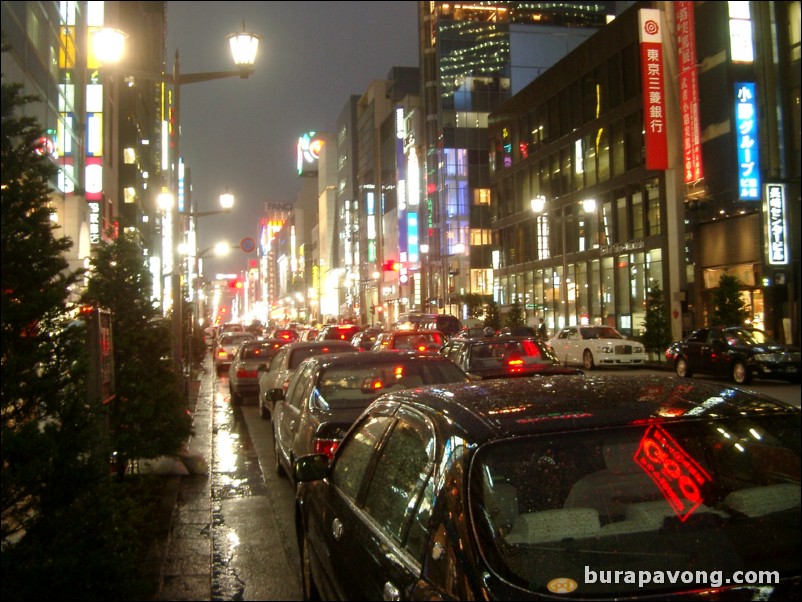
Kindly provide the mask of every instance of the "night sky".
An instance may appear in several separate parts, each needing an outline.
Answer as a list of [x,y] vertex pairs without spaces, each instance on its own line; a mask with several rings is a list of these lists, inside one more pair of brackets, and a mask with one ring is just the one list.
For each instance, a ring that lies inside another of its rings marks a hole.
[[[219,209],[219,196],[228,190],[236,196],[236,205],[231,215],[202,217],[197,221],[199,234],[198,251],[223,241],[238,245],[243,237],[255,237],[265,202],[282,203],[294,201],[302,185],[294,166],[296,139],[306,131],[334,132],[337,118],[351,95],[362,95],[372,81],[386,78],[392,67],[418,67],[417,1],[389,2],[167,2],[167,69],[172,69],[176,48],[180,55],[180,74],[234,69],[226,35],[242,30],[243,20],[247,31],[262,35],[254,73],[249,79],[230,78],[182,85],[180,101],[181,153],[191,171],[193,195],[199,212]],[[246,268],[248,256],[238,251],[222,259],[206,259],[206,274],[213,277],[216,272],[237,272]]]

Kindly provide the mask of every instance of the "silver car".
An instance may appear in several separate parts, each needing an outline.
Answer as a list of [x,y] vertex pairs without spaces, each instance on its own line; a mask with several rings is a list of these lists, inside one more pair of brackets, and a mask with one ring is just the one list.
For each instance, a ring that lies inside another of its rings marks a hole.
[[290,343],[282,347],[267,367],[259,370],[259,394],[260,416],[266,420],[270,418],[276,399],[285,393],[290,379],[303,360],[316,355],[332,353],[359,352],[358,348],[345,341],[329,340],[325,341],[306,341]]
[[228,369],[233,359],[237,349],[243,342],[256,340],[255,335],[245,332],[228,332],[220,335],[215,346],[213,353],[213,360],[216,372],[219,374],[223,371]]

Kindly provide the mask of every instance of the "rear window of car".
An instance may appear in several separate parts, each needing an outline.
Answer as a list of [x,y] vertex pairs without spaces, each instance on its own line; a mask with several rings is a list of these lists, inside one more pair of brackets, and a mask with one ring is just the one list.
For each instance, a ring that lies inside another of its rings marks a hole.
[[222,336],[220,340],[220,344],[225,346],[238,344],[244,341],[252,340],[256,337],[250,334],[232,334]]
[[280,345],[276,343],[261,343],[251,344],[247,343],[242,346],[240,354],[242,359],[261,359],[259,358],[269,359],[275,356],[278,352],[280,348]]
[[[523,587],[549,595],[545,585],[556,579],[569,579],[582,585],[583,597],[631,596],[632,585],[612,580],[586,580],[585,570],[646,572],[663,571],[718,571],[726,577],[735,571],[772,570],[782,576],[798,575],[800,551],[800,422],[785,416],[717,418],[711,413],[705,420],[661,422],[617,428],[508,439],[479,448],[472,463],[469,490],[472,514],[480,532],[478,539],[495,572]],[[646,583],[640,591],[645,595],[660,595],[672,587],[668,580],[664,583]]]
[[401,361],[396,363],[384,363],[372,365],[362,365],[354,367],[332,367],[327,369],[320,375],[318,391],[326,402],[349,400],[354,401],[371,401],[383,393],[433,384],[465,382],[468,377],[451,361]]
[[421,347],[427,348],[432,345],[442,346],[443,342],[443,338],[440,333],[434,332],[415,331],[408,334],[396,334],[394,338],[393,347],[396,349],[417,350]]
[[348,325],[340,325],[327,327],[322,331],[322,338],[325,340],[341,340],[350,341],[353,336],[361,330],[358,326]]
[[306,359],[310,357],[332,353],[356,352],[358,350],[350,344],[343,344],[333,341],[330,345],[310,347],[304,347],[292,350],[288,363],[289,369],[294,370]]

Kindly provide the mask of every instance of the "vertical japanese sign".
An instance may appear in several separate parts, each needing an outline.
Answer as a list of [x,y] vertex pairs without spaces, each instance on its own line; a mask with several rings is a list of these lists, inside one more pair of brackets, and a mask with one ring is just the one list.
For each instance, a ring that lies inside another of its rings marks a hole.
[[662,35],[660,23],[660,11],[655,9],[640,9],[639,14],[639,36],[641,52],[641,70],[643,94],[643,101],[646,159],[646,168],[650,170],[664,170],[668,168],[667,151],[666,112],[665,107]]
[[766,219],[768,260],[770,265],[788,265],[787,222],[785,204],[785,187],[781,184],[769,184],[765,187],[767,191],[766,208]]
[[757,111],[755,93],[756,87],[754,82],[741,82],[735,84],[735,117],[738,167],[737,166],[738,179],[739,199],[747,201],[760,200],[760,171],[757,120]]
[[677,45],[679,76],[680,108],[682,121],[684,180],[686,184],[703,179],[700,136],[698,78],[696,63],[694,3],[689,1],[674,2],[675,10],[675,27],[677,34]]

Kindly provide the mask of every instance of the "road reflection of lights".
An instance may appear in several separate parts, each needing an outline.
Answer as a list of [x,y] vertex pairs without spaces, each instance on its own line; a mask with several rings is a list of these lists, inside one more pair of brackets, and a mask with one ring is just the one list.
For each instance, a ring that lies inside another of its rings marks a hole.
[[230,530],[227,535],[228,543],[232,546],[232,550],[237,547],[240,543],[240,539],[236,533]]
[[217,438],[217,446],[216,457],[218,465],[217,471],[223,473],[236,471],[237,453],[239,445],[239,435],[234,433],[218,431]]

